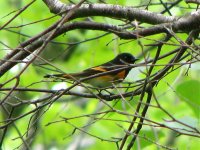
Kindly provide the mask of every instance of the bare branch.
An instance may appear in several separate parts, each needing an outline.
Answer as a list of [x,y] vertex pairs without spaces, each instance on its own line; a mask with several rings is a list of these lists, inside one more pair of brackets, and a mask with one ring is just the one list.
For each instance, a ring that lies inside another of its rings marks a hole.
[[[145,22],[151,24],[157,24],[171,22],[175,21],[176,19],[175,17],[171,17],[165,16],[161,14],[155,13],[148,11],[128,6],[124,6],[107,4],[83,4],[80,8],[76,10],[76,12],[72,17],[71,19],[86,17],[97,16],[101,16],[113,18],[118,19],[126,19],[130,21],[136,20],[141,22]],[[62,14],[67,12],[72,9],[74,5],[67,5],[60,2],[56,5],[57,4],[57,0],[45,0],[44,2],[46,3],[52,13],[57,14]],[[52,5],[55,4],[54,6]]]

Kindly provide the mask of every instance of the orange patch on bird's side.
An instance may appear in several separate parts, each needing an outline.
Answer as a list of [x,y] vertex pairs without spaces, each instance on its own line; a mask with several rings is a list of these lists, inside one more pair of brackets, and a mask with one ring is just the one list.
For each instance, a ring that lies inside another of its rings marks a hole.
[[120,72],[116,75],[118,79],[124,79],[125,77],[125,70],[124,70]]
[[92,68],[91,69],[104,72],[107,71],[107,70],[99,66],[100,67],[96,67]]

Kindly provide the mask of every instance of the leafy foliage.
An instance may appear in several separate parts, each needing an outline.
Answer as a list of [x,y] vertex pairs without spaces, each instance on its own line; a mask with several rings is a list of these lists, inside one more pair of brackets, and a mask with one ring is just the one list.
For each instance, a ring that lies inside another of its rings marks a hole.
[[[1,86],[0,93],[0,107],[1,111],[0,118],[0,136],[2,149],[13,149],[17,148],[34,149],[54,149],[116,149],[120,147],[126,135],[128,138],[125,142],[124,150],[136,136],[137,137],[131,149],[156,149],[160,148],[169,149],[185,149],[186,145],[190,149],[198,149],[200,133],[199,132],[200,86],[198,61],[199,59],[199,38],[194,38],[191,43],[187,43],[187,39],[190,37],[189,33],[183,30],[168,34],[165,32],[127,39],[120,38],[117,34],[113,34],[112,30],[97,30],[80,28],[65,32],[49,41],[39,54],[37,53],[41,47],[38,48],[24,59],[22,59],[6,72],[0,79]],[[119,96],[111,101],[107,101],[95,96],[99,94],[98,90],[90,89],[81,86],[76,86],[69,91],[72,93],[61,93],[66,89],[72,86],[73,84],[59,80],[45,79],[42,77],[47,74],[78,72],[90,67],[95,66],[108,61],[115,57],[117,53],[128,52],[140,59],[129,74],[129,75],[117,88],[109,89],[110,95],[106,91],[101,92],[110,96]],[[0,61],[5,62],[14,61],[10,59],[4,60],[7,54],[12,53],[20,45],[34,36],[39,34],[58,21],[61,17],[57,14],[50,13],[49,9],[45,3],[41,1],[36,1],[26,9],[1,30],[0,39]],[[84,3],[97,4],[109,4],[125,6],[130,6],[151,12],[156,12],[166,16],[183,17],[183,14],[189,13],[196,10],[197,4],[188,4],[183,1],[157,1],[107,0],[109,1],[88,1]],[[147,22],[143,22],[139,20],[129,20],[126,18],[117,18],[98,15],[95,14],[90,16],[82,18],[75,18],[64,24],[66,25],[87,20],[91,23],[105,23],[117,27],[126,28],[120,32],[130,33],[157,26]],[[1,2],[1,21],[0,26],[4,25],[26,5],[31,2],[15,0],[16,1],[5,1]],[[134,93],[139,86],[142,90],[144,86],[150,87],[152,94],[150,104],[147,103],[149,91],[145,90],[136,95]],[[187,49],[178,61],[174,62],[170,62],[181,49],[187,47]],[[161,77],[156,79],[156,84],[153,78],[157,76],[167,66],[172,67]],[[147,63],[147,61],[154,60],[158,53],[160,45],[161,49],[159,55],[160,59],[156,59],[155,65],[151,62]],[[28,63],[33,57],[37,58],[29,65]],[[67,5],[71,5],[70,1],[62,1]],[[148,106],[148,111],[143,115],[146,106]],[[35,45],[33,40],[28,46]],[[129,131],[132,122],[134,124],[133,128]],[[138,125],[142,125],[141,130],[138,130]],[[166,40],[166,35],[172,36]],[[25,48],[19,51],[30,50]],[[129,92],[128,96],[122,95]],[[76,4],[80,1],[72,1]],[[152,72],[149,71],[153,65]],[[20,73],[27,66],[24,72]],[[120,33],[116,29],[115,33]],[[141,105],[140,110],[136,110]],[[168,54],[176,50],[176,52]]]

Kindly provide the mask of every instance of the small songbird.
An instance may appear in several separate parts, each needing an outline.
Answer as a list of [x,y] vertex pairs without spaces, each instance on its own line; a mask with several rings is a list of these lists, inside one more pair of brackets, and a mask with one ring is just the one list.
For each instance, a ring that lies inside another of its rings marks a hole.
[[82,72],[77,73],[61,74],[56,74],[43,76],[46,78],[54,78],[65,79],[73,81],[77,81],[83,80],[84,83],[87,83],[95,87],[103,88],[108,87],[113,85],[113,83],[118,83],[124,80],[132,68],[127,65],[134,64],[137,59],[131,54],[129,53],[122,53],[118,55],[115,58],[110,61],[105,63],[82,71]]

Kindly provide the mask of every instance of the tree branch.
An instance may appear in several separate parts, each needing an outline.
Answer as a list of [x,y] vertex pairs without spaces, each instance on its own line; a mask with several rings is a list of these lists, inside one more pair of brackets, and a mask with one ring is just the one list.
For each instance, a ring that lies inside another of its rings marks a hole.
[[[97,16],[101,16],[118,19],[126,19],[130,21],[136,20],[138,21],[147,23],[152,24],[157,24],[171,22],[175,21],[177,19],[174,17],[168,16],[164,16],[164,15],[152,12],[145,10],[140,9],[131,7],[132,6],[124,6],[108,4],[83,4],[80,8],[76,10],[75,14],[70,18],[72,19],[86,17]],[[67,5],[57,1],[59,0],[43,0],[52,13],[56,14],[60,14],[66,13],[72,9],[74,5]]]

